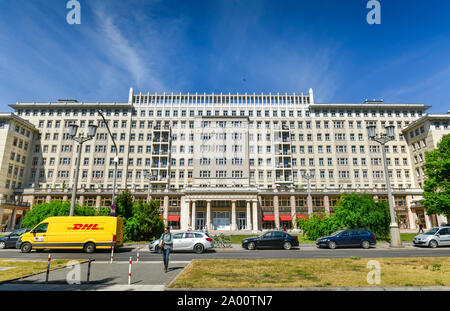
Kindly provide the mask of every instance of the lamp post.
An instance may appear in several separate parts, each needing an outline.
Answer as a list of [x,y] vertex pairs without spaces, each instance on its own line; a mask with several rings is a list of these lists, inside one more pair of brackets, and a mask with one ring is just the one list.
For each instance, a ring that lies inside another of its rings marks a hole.
[[370,125],[366,127],[368,131],[368,136],[370,140],[375,141],[381,145],[385,176],[387,189],[390,214],[391,221],[390,228],[391,243],[391,247],[402,247],[402,244],[398,225],[395,219],[394,203],[393,199],[389,173],[388,168],[385,149],[385,144],[395,139],[394,129],[395,127],[391,125],[385,127],[386,131],[385,135],[377,136],[376,133],[376,125]]
[[71,202],[70,212],[69,216],[73,216],[76,197],[76,191],[78,183],[79,170],[80,166],[82,146],[84,142],[91,140],[96,134],[97,126],[92,124],[88,125],[88,133],[86,137],[81,132],[79,136],[76,136],[79,125],[71,124],[69,126],[69,137],[75,141],[79,143],[78,155],[76,168],[75,173],[74,185],[73,186]]
[[307,179],[308,183],[307,191],[308,197],[307,196],[308,212],[308,216],[311,217],[312,213],[313,215],[312,200],[310,186],[310,181],[313,177],[314,179],[314,175],[306,173],[305,173],[301,176],[305,179]]
[[109,127],[108,123],[101,110],[97,110],[100,115],[102,118],[106,126],[112,141],[115,147],[115,153],[116,155],[114,159],[114,167],[113,186],[112,192],[111,211],[111,215],[115,215],[115,203],[114,205],[116,186],[117,175],[118,157],[118,149],[115,141]]

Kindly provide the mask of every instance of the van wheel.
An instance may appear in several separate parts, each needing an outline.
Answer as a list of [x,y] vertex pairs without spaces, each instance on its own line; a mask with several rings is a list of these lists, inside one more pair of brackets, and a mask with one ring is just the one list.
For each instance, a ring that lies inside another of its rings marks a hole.
[[201,244],[196,244],[194,247],[194,251],[198,254],[203,253],[204,250],[204,246]]
[[87,253],[92,253],[95,251],[95,247],[96,248],[94,243],[90,242],[89,242],[84,245],[84,252]]
[[24,253],[30,253],[32,248],[32,245],[30,243],[26,242],[25,244],[24,242],[21,246],[21,252]]

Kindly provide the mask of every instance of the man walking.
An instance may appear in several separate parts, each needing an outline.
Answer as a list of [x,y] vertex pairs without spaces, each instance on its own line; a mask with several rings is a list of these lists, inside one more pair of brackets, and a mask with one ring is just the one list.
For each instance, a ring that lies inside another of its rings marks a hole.
[[423,224],[421,223],[419,223],[419,229],[418,233],[424,233],[423,226]]
[[164,272],[168,272],[169,256],[170,252],[173,245],[172,235],[171,235],[169,227],[166,227],[163,234],[161,235],[160,240],[161,242],[160,247],[162,251],[164,266]]

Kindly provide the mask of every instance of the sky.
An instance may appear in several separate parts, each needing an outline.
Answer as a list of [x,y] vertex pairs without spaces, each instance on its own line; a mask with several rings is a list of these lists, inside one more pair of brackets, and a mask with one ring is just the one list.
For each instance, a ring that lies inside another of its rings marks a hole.
[[0,0],[0,111],[11,111],[8,105],[21,101],[46,102],[61,99],[76,99],[80,101],[127,102],[130,86],[138,93],[281,93],[307,93],[310,87],[314,90],[315,103],[359,103],[367,99],[381,99],[390,103],[421,103],[432,106],[429,112],[446,113],[450,108],[450,1],[434,0],[381,0],[381,24],[370,25],[365,18],[370,10],[366,7],[368,0],[152,0],[78,0],[81,5],[81,24],[67,24],[66,17],[70,10],[66,8],[67,0]]

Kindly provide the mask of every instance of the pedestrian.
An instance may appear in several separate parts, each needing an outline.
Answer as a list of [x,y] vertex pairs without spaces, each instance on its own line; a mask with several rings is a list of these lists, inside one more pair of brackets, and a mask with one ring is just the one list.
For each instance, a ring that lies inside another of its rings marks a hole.
[[164,266],[164,272],[168,272],[169,256],[170,252],[173,245],[172,235],[171,235],[169,227],[166,227],[163,234],[161,235],[160,240],[161,242],[160,247],[162,251]]
[[208,226],[206,224],[205,228],[205,232],[208,233]]
[[423,224],[421,223],[419,223],[419,232],[417,233],[424,233],[423,226]]
[[287,227],[286,229],[286,225],[284,225],[283,229],[286,233]]

